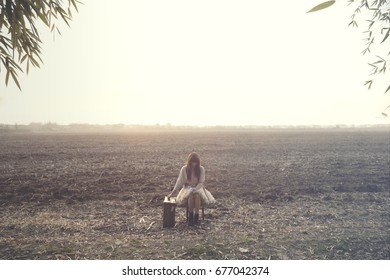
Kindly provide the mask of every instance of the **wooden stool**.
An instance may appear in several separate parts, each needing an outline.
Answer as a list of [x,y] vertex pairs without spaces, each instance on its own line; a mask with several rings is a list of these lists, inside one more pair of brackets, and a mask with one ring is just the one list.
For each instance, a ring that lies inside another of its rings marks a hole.
[[163,227],[166,228],[171,228],[175,226],[175,218],[176,202],[176,198],[172,197],[170,198],[166,197],[164,198],[163,207]]
[[[186,218],[188,221],[189,213],[189,209],[187,205],[186,210]],[[202,215],[202,220],[204,220],[204,207],[201,207]]]

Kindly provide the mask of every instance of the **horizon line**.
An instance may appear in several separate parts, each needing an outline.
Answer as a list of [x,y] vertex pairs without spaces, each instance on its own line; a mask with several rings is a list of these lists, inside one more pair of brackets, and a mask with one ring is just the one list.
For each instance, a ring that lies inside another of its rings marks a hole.
[[21,127],[40,128],[57,127],[61,128],[79,126],[91,127],[100,128],[106,127],[127,129],[136,128],[163,128],[167,129],[172,128],[328,128],[343,127],[347,128],[372,127],[390,127],[390,123],[366,123],[356,124],[344,123],[322,124],[250,124],[234,125],[224,124],[202,125],[185,124],[179,125],[175,125],[170,123],[160,124],[159,123],[153,124],[137,124],[115,123],[107,124],[81,123],[75,123],[61,124],[54,122],[32,122],[28,124],[16,122],[12,124],[8,123],[0,123],[0,128]]

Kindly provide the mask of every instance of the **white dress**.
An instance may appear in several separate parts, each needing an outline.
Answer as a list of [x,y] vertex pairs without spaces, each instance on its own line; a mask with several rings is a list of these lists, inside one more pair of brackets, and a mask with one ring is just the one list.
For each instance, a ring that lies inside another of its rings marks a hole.
[[[205,170],[203,166],[200,166],[201,170],[199,182],[195,176],[192,176],[191,180],[188,180],[186,170],[186,166],[183,166],[180,171],[180,173],[173,191],[175,191],[181,187],[181,189],[176,197],[176,201],[177,205],[187,205],[188,199],[191,193],[199,194],[201,199],[201,205],[206,206],[215,203],[215,199],[211,193],[204,187],[205,175]],[[196,183],[193,182],[198,182]]]

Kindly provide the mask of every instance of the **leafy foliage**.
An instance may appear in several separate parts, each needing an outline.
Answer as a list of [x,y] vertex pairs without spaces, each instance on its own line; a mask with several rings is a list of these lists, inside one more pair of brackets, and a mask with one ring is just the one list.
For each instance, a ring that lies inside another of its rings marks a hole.
[[11,77],[20,90],[21,88],[18,78],[18,72],[23,72],[22,66],[25,65],[25,69],[28,74],[30,66],[39,67],[42,62],[41,56],[41,46],[42,42],[40,36],[37,26],[40,21],[52,31],[50,32],[60,32],[56,24],[59,20],[63,21],[69,26],[72,16],[72,9],[78,10],[77,5],[81,3],[76,0],[68,0],[66,6],[63,0],[0,0],[0,73],[6,71],[5,83],[8,85],[9,79]]
[[[357,17],[364,11],[365,20],[368,24],[367,30],[363,32],[368,36],[364,39],[366,43],[362,54],[364,55],[371,52],[372,46],[377,43],[382,44],[389,42],[390,32],[390,0],[374,0],[370,1],[366,0],[348,0],[349,4],[356,6],[351,18],[349,26],[358,27]],[[385,77],[389,78],[390,72],[390,44],[387,43],[388,52],[384,58],[378,55],[375,56],[376,61],[368,64],[373,68],[370,75],[377,76],[381,74],[385,75]],[[335,1],[327,1],[316,6],[307,12],[312,12],[324,9],[334,4]],[[367,85],[370,90],[374,79],[367,80],[364,85]],[[385,93],[390,92],[390,84],[386,87]]]

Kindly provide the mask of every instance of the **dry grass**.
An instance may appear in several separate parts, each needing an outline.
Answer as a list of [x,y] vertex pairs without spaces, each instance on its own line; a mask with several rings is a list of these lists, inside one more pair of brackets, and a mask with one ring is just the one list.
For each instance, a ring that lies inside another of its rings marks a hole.
[[[330,168],[335,157],[321,158],[327,162],[319,162],[316,171],[309,166],[317,161],[311,156],[304,159],[296,155],[290,160],[278,161],[277,151],[286,135],[282,134],[268,140],[258,135],[206,135],[189,143],[190,135],[142,135],[138,137],[105,135],[99,137],[46,135],[27,138],[19,135],[3,138],[6,148],[0,149],[0,155],[5,159],[0,166],[0,209],[1,213],[0,234],[0,259],[389,259],[389,204],[390,200],[388,178],[384,169],[388,163],[386,155],[375,154],[370,158],[357,157],[360,161],[334,169]],[[177,209],[176,228],[162,229],[162,202],[175,180],[178,172],[175,163],[189,146],[196,146],[205,154],[206,178],[211,190],[218,200],[217,204],[205,210],[205,220],[197,227],[189,228],[185,223],[185,209]],[[372,166],[372,178],[360,178],[357,185],[354,168],[355,164],[363,166],[373,158],[377,159],[379,169]],[[263,140],[259,162],[251,155],[258,139]],[[310,137],[306,145],[316,145]],[[275,150],[270,148],[278,138]],[[327,172],[337,174],[320,177]],[[356,154],[354,150],[343,158]],[[296,139],[290,139],[288,144],[295,143]],[[293,146],[291,151],[297,151],[298,146]]]
[[233,198],[226,198],[223,203],[219,203],[212,208],[206,210],[206,218],[199,227],[189,228],[185,225],[184,209],[177,209],[176,227],[172,229],[163,229],[161,215],[162,208],[158,206],[136,210],[130,201],[96,201],[72,205],[62,203],[34,207],[35,211],[31,212],[31,206],[9,207],[3,214],[0,254],[5,259],[388,259],[388,221],[379,218],[380,210],[361,212],[350,209],[345,209],[341,203],[334,203],[332,207],[320,200],[308,202],[304,199],[289,203],[255,204]]

